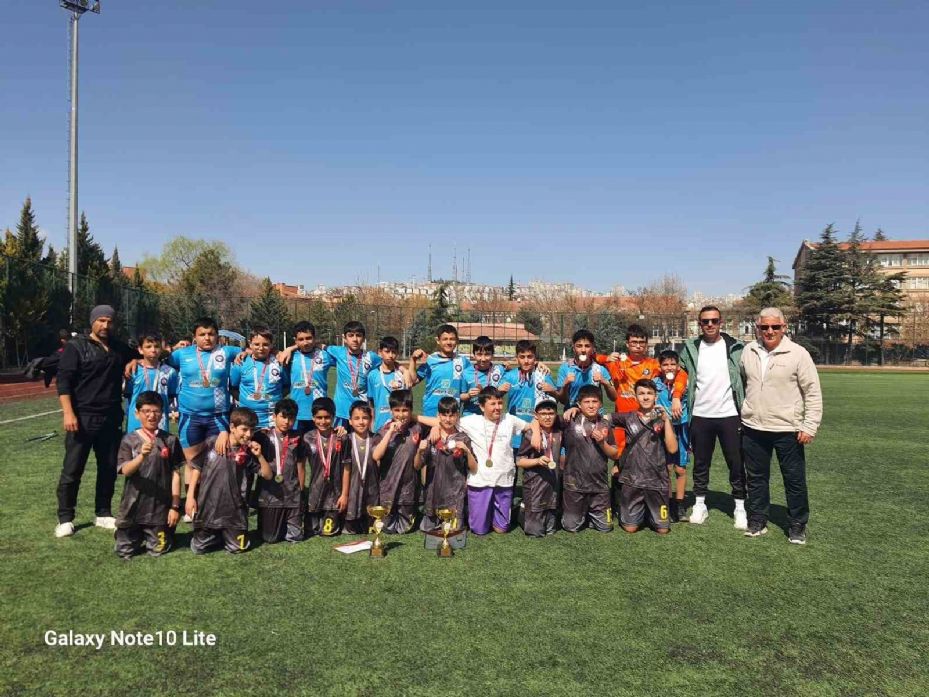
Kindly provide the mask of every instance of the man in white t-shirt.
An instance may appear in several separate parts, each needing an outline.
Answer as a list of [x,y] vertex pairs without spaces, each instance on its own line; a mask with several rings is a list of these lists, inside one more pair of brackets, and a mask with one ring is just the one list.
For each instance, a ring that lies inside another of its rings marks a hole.
[[468,506],[468,523],[472,534],[483,535],[490,532],[505,533],[509,531],[516,468],[511,441],[513,436],[529,428],[531,424],[503,411],[503,393],[489,385],[480,391],[478,401],[482,414],[463,416],[459,422],[459,428],[468,435],[478,467],[476,472],[469,473],[467,482]]
[[741,449],[741,425],[739,413],[745,394],[739,365],[744,344],[721,330],[721,314],[717,306],[702,307],[698,315],[701,333],[699,338],[686,341],[680,353],[681,367],[688,373],[687,403],[691,416],[690,433],[694,459],[693,475],[695,503],[689,518],[691,523],[702,524],[708,519],[708,511],[705,500],[708,491],[710,466],[717,440],[729,468],[729,479],[734,502],[734,527],[740,530],[747,530],[747,517],[745,508],[746,482]]

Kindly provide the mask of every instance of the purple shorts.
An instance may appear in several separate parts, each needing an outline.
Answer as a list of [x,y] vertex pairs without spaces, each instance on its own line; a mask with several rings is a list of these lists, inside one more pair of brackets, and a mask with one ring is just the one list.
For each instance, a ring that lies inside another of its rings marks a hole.
[[497,532],[508,532],[510,525],[510,520],[513,497],[513,487],[475,487],[467,486],[468,504],[468,522],[471,532],[477,535],[484,535],[490,532],[492,527]]

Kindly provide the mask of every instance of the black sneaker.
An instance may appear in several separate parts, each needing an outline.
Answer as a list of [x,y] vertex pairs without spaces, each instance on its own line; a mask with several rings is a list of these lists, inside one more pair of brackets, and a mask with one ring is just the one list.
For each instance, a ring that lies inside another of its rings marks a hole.
[[671,523],[676,523],[680,522],[679,501],[675,499],[670,499],[669,504],[669,509],[670,519]]
[[806,545],[806,532],[805,525],[801,525],[791,525],[788,532],[788,539],[791,544],[802,545]]
[[748,529],[744,532],[744,536],[749,537],[759,537],[767,534],[768,530],[764,521],[750,521],[748,525]]

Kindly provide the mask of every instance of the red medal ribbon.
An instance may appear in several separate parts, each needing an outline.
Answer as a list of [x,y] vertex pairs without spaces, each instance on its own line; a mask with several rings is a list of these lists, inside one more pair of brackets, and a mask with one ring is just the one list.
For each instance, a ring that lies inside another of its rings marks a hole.
[[[283,474],[283,469],[288,455],[290,440],[285,433],[280,439],[280,443],[277,449],[276,447],[277,463],[277,475],[282,476]],[[275,443],[278,444],[278,433],[275,429]]]
[[354,357],[352,353],[346,349],[346,358],[351,378],[352,389],[353,393],[358,391],[358,381],[364,357],[364,351],[358,357],[353,370],[352,358]]
[[318,430],[315,430],[319,457],[323,460],[324,475],[327,480],[329,478],[331,466],[331,458],[333,446],[334,433],[330,433],[328,440],[328,446],[324,450],[322,439]]
[[[202,351],[197,346],[196,351],[197,358],[202,380],[202,384],[205,386],[210,383],[210,373],[209,368],[210,364],[210,360],[208,360],[206,369],[204,368],[201,356]],[[210,352],[210,356],[213,354]]]
[[253,394],[263,394],[264,377],[269,364],[269,360],[264,360],[260,377],[257,372],[257,369],[254,365],[255,363],[260,362],[253,359],[253,376],[255,383]]
[[[502,417],[501,415],[501,419],[496,422],[494,428],[493,433],[490,438],[488,442],[488,459],[492,459],[492,454],[495,440]],[[486,430],[485,435],[486,437]]]

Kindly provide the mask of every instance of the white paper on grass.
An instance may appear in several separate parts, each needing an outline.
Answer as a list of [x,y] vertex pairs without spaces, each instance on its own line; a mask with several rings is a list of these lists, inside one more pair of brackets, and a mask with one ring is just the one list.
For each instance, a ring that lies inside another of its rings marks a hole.
[[339,552],[346,554],[351,554],[357,552],[369,550],[372,545],[372,540],[364,540],[362,541],[334,546],[334,549]]

